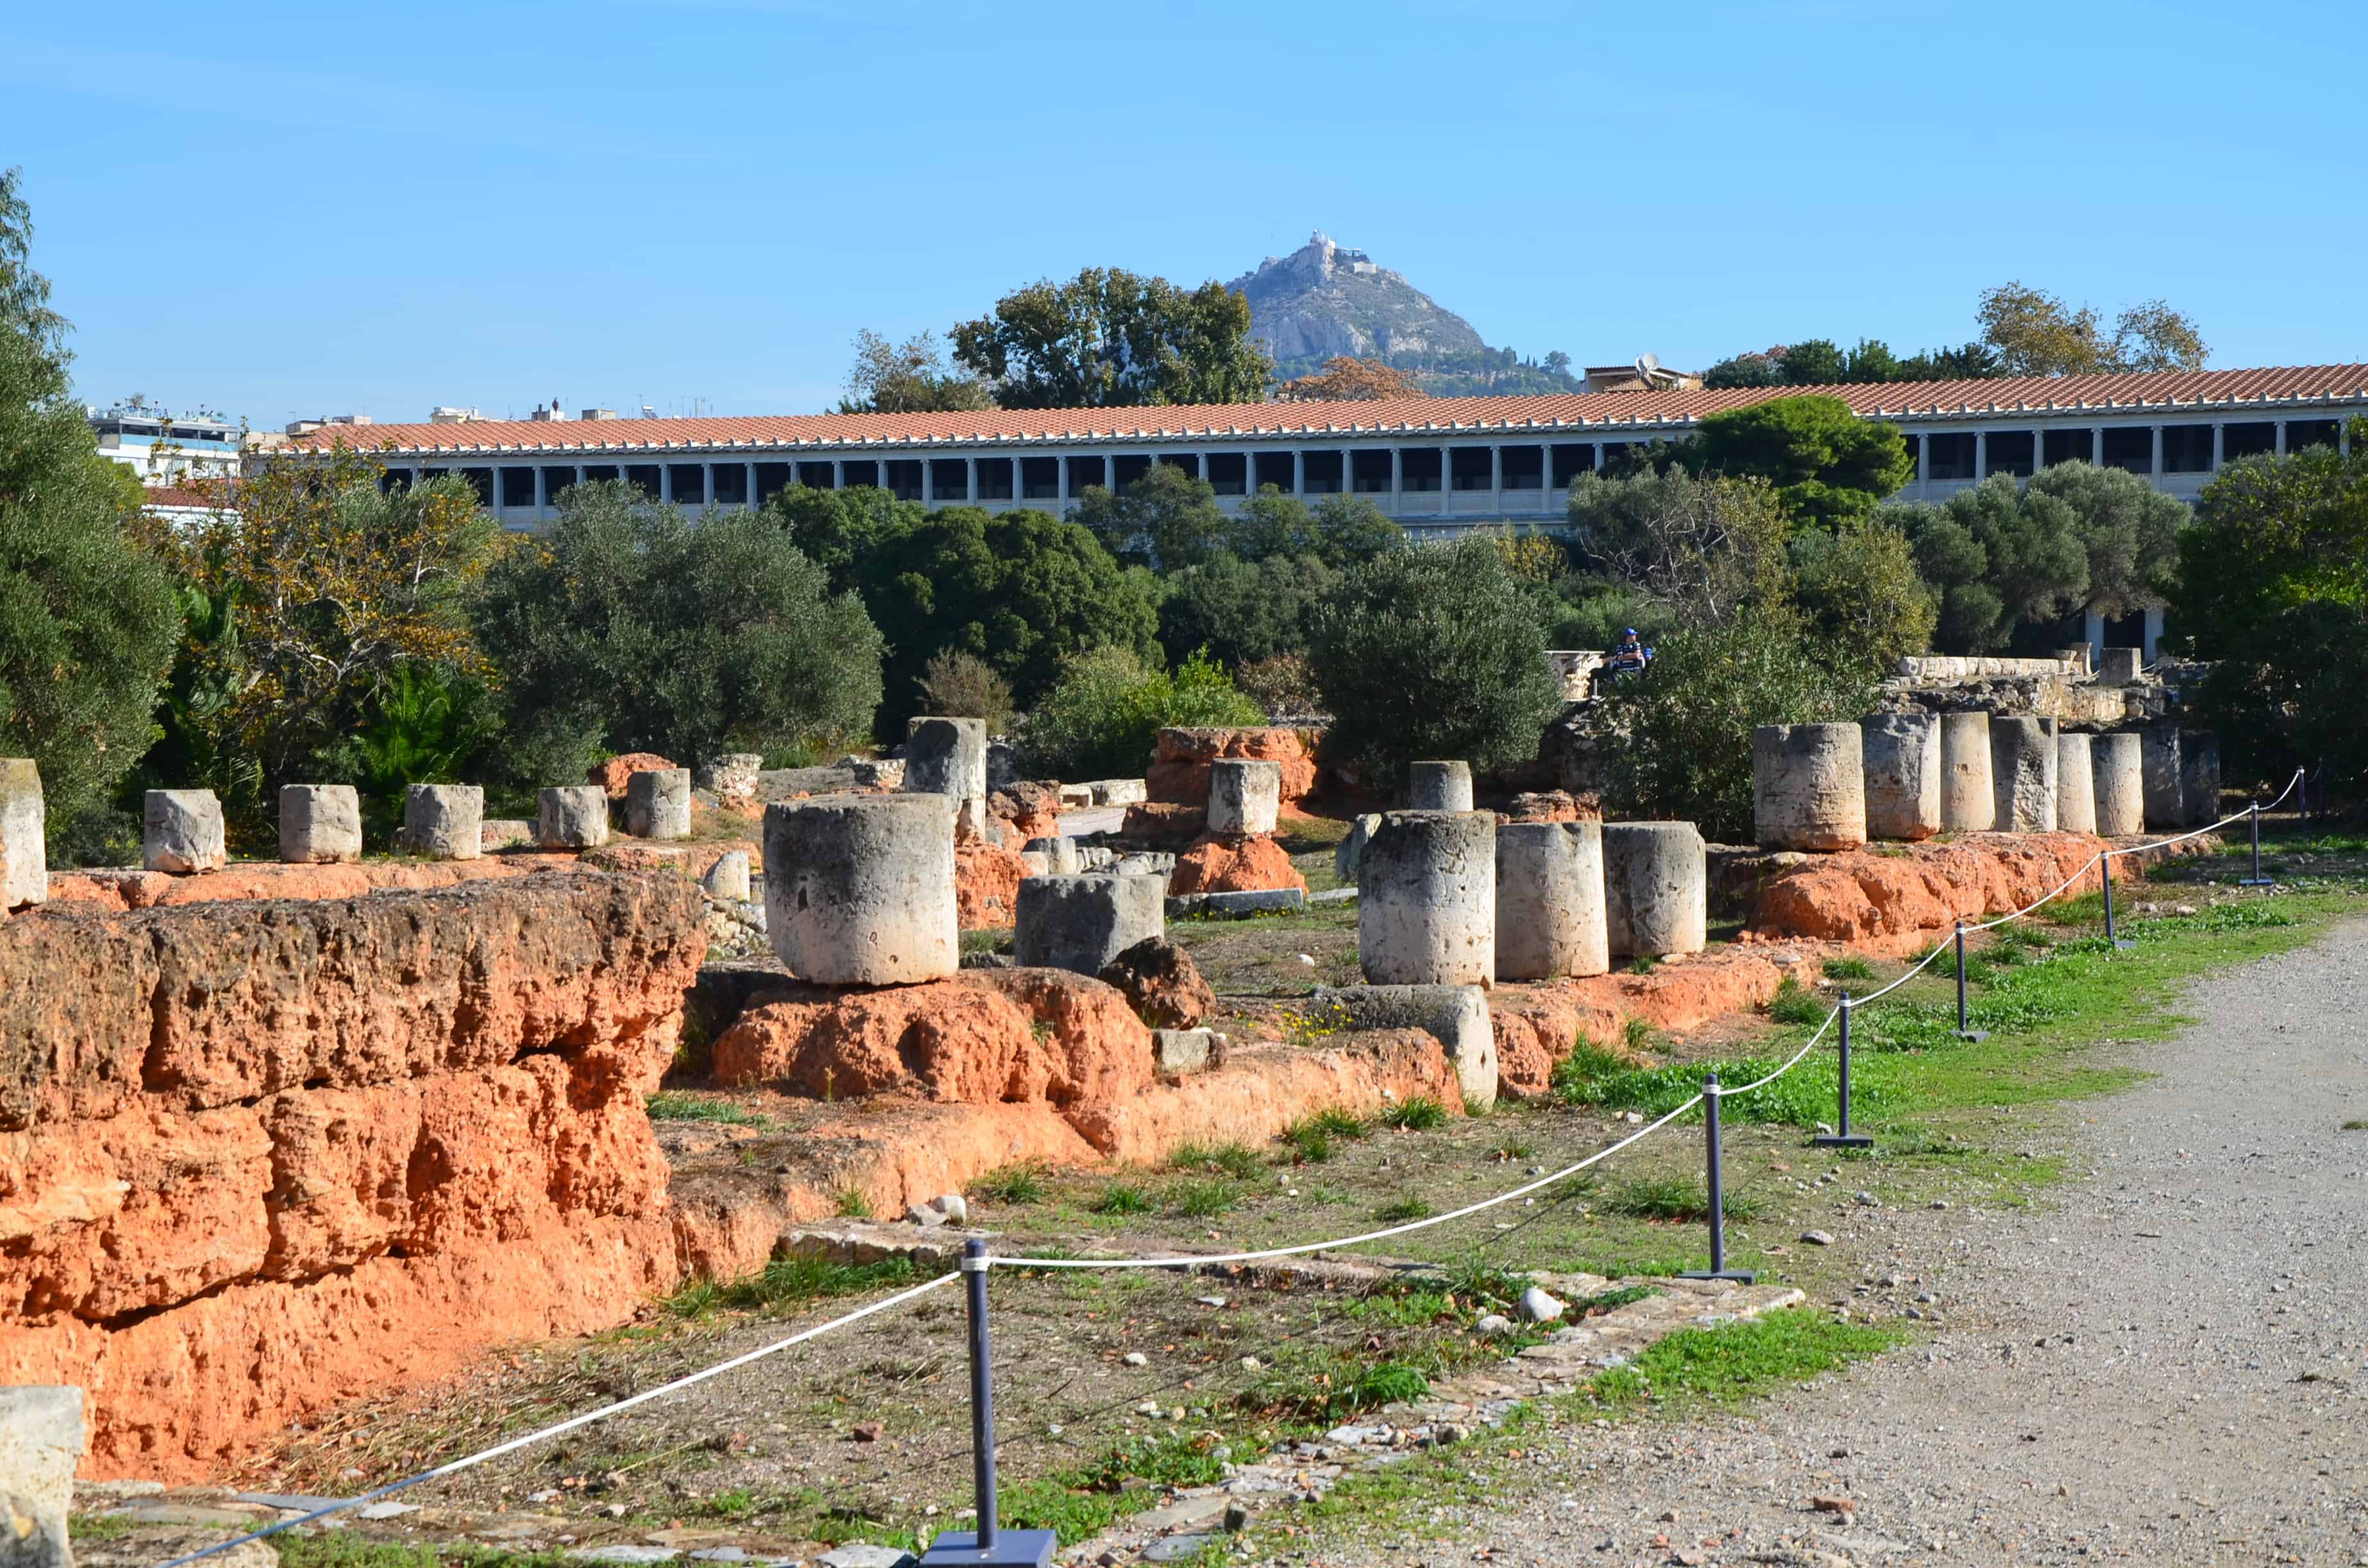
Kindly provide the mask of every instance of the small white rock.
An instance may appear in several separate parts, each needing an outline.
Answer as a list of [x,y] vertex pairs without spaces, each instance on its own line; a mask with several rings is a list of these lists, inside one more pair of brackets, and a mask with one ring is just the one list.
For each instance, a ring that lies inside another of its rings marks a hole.
[[967,1199],[961,1194],[945,1194],[932,1200],[929,1206],[937,1210],[946,1222],[959,1226],[968,1225]]
[[1482,1317],[1475,1325],[1476,1332],[1485,1336],[1495,1337],[1508,1335],[1515,1331],[1515,1325],[1509,1318],[1498,1313],[1491,1313]]
[[1835,1239],[1829,1233],[1814,1229],[1803,1233],[1799,1238],[1802,1243],[1816,1246],[1831,1246]]
[[1565,1303],[1541,1288],[1533,1285],[1524,1291],[1520,1301],[1520,1309],[1524,1318],[1531,1322],[1541,1323],[1559,1320],[1565,1310]]
[[1122,1358],[1123,1364],[1133,1368],[1140,1368],[1148,1366],[1148,1358],[1146,1354],[1139,1351],[1133,1351],[1125,1354]]

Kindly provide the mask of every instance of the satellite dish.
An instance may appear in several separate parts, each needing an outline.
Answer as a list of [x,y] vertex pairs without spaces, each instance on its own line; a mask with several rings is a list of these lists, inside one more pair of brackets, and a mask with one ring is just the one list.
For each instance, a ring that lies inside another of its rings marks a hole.
[[1660,363],[1656,355],[1648,351],[1638,356],[1635,361],[1635,367],[1640,375],[1649,380],[1653,373],[1660,369]]

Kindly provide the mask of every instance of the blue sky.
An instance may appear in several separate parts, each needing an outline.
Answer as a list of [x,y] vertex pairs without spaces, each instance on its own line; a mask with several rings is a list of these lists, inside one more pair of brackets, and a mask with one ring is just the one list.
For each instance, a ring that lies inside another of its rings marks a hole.
[[729,413],[814,412],[833,402],[859,327],[901,335],[979,313],[1013,285],[1109,263],[1191,282],[1233,277],[1322,229],[1400,271],[1498,345],[1603,363],[1650,349],[1685,367],[1794,337],[1880,335],[1902,352],[1969,337],[1977,290],[2012,277],[2104,309],[2159,295],[2198,318],[2220,366],[2368,358],[2368,226],[2355,123],[2366,45],[2342,15],[2182,5],[1931,6],[1102,5],[825,6],[750,0],[531,6],[249,5],[93,16],[51,6],[0,11],[0,166],[21,164],[37,225],[36,259],[74,324],[82,393],[211,403],[265,426],[326,411],[416,419],[438,402],[521,415],[537,401]]

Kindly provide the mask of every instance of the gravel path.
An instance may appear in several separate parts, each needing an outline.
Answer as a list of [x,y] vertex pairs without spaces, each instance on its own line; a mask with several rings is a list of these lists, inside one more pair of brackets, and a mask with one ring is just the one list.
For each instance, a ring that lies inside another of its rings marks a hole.
[[[1495,1563],[2051,1563],[2123,1557],[2154,1564],[2368,1563],[2368,1132],[2338,1130],[2368,1113],[2368,920],[2340,927],[2313,947],[2197,984],[2185,1006],[2196,1027],[2135,1053],[2157,1077],[2129,1092],[2074,1107],[2060,1152],[2075,1176],[2029,1210],[1886,1211],[1871,1219],[1872,1296],[1903,1306],[1928,1293],[1943,1326],[1929,1339],[1754,1408],[1749,1418],[1586,1430],[1542,1460],[1531,1494],[1475,1523]],[[1469,1551],[1374,1543],[1366,1562],[1462,1562]],[[1854,1525],[1808,1509],[1819,1494],[1854,1500]]]

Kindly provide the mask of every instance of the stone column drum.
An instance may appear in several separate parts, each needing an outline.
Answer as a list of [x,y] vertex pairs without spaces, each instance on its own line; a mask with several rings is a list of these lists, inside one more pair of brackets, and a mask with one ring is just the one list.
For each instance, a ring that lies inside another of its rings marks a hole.
[[2180,751],[2181,736],[2172,722],[2152,724],[2140,731],[2145,818],[2146,828],[2175,829],[2184,825],[2184,801]]
[[1601,974],[1611,967],[1605,922],[1600,824],[1587,823],[1504,824],[1497,831],[1496,975],[1501,981],[1520,981]]
[[0,758],[0,910],[46,902],[47,885],[44,794],[36,762],[29,758]]
[[1862,733],[1854,722],[1757,726],[1751,738],[1755,836],[1759,846],[1782,849],[1835,851],[1862,846],[1867,835],[1862,774]]
[[1359,869],[1359,949],[1366,980],[1382,984],[1491,984],[1495,974],[1496,900],[1495,814],[1474,812],[1409,811],[1386,812],[1362,849]]
[[690,774],[687,768],[640,770],[629,776],[626,787],[626,832],[639,837],[665,840],[687,837],[690,830]]
[[1699,832],[1692,823],[1609,823],[1601,824],[1608,947],[1614,956],[1661,955],[1701,951],[1706,944],[1706,848]]
[[1995,803],[1994,826],[1999,831],[2031,833],[2056,830],[2056,739],[2044,720],[2023,716],[1995,716],[1990,719],[1991,761]]
[[1924,712],[1870,715],[1860,722],[1866,832],[1870,838],[1913,841],[1928,839],[1940,830],[1941,781],[1940,731],[1937,716]]
[[2141,736],[2133,731],[2092,736],[2091,744],[2094,831],[2107,837],[2135,836],[2145,832],[2145,801]]
[[2101,650],[2096,675],[2098,684],[2123,686],[2135,684],[2141,678],[2143,650],[2135,647],[2109,647]]
[[986,793],[986,736],[983,719],[923,716],[910,720],[903,788],[905,791],[984,799]]
[[2096,831],[2092,736],[2087,733],[2066,732],[2057,735],[2056,824],[2059,831],[2092,834]]
[[210,789],[187,790],[147,790],[143,799],[143,863],[145,869],[182,874],[211,872],[226,865],[224,823],[219,800]]
[[1212,763],[1206,827],[1212,835],[1270,835],[1276,830],[1280,804],[1281,769],[1278,762],[1221,758]]
[[796,977],[821,984],[895,984],[945,978],[959,968],[959,937],[954,874],[952,797],[932,793],[832,797],[768,805],[764,824],[764,885],[768,936],[774,952]]
[[1430,1034],[1440,1041],[1469,1115],[1480,1115],[1492,1108],[1498,1096],[1499,1072],[1492,1023],[1485,994],[1474,985],[1362,985],[1316,992],[1312,1000],[1319,1016],[1337,1007],[1353,1029],[1416,1028]]
[[1986,712],[1942,713],[1940,718],[1941,769],[1941,824],[1945,832],[1989,831],[1996,822],[1996,801],[1993,788],[1989,718]]
[[1165,936],[1165,879],[1154,873],[1027,877],[1019,882],[1015,907],[1014,956],[1021,967],[1060,969],[1094,976],[1121,952],[1143,939]]
[[2220,786],[2220,754],[2216,732],[2182,732],[2180,737],[2182,810],[2188,827],[2200,827],[2214,822],[2222,815],[2219,806]]
[[538,794],[537,844],[548,849],[582,849],[604,846],[609,836],[609,801],[604,787],[588,785],[545,787]]
[[1408,810],[1469,812],[1474,809],[1473,780],[1469,763],[1459,760],[1417,761],[1409,763]]
[[74,1562],[69,1537],[69,1514],[73,1506],[75,1471],[85,1448],[83,1389],[69,1385],[21,1385],[0,1388],[0,1519],[12,1527],[0,1547],[0,1560],[14,1568],[70,1568]]
[[359,860],[364,843],[358,790],[353,786],[290,784],[281,787],[279,804],[279,858],[287,863],[339,863]]
[[483,790],[481,786],[414,784],[406,787],[404,827],[399,839],[404,848],[434,859],[470,860],[483,857]]

